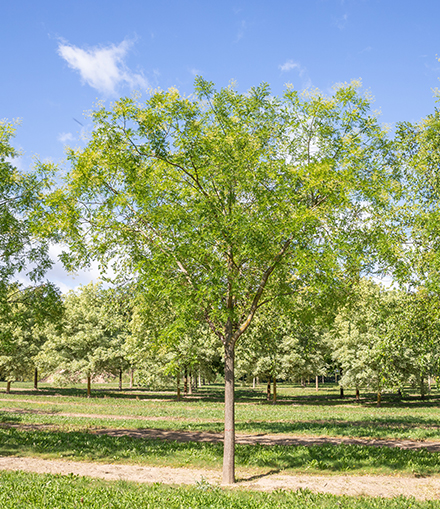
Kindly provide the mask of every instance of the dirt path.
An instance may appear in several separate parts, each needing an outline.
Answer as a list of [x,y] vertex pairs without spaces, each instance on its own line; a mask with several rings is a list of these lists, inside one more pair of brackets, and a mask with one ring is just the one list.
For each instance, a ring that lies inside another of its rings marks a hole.
[[[395,497],[401,495],[421,500],[434,499],[440,499],[440,477],[424,478],[380,476],[328,476],[292,475],[277,473],[255,476],[243,474],[234,487],[258,490],[270,491],[276,489],[294,490],[307,488],[315,492],[328,493],[336,495],[349,495],[356,496],[365,495],[379,497]],[[196,484],[202,482],[207,482],[213,485],[219,485],[221,481],[221,475],[220,471],[178,468],[107,464],[54,460],[44,460],[36,458],[18,457],[0,457],[0,470],[20,470],[30,472],[60,474],[71,474],[101,478],[107,480],[123,480],[144,483],[187,484]]]
[[[263,434],[246,434],[236,433],[236,443],[243,444],[279,445],[283,446],[294,445],[296,446],[301,445],[305,446],[322,445],[330,444],[335,445],[343,444],[350,445],[365,445],[379,447],[397,447],[403,449],[425,449],[432,452],[440,452],[440,442],[406,440],[398,439],[361,439],[337,437],[301,436],[282,434],[273,435]],[[142,429],[112,429],[104,428],[91,431],[91,433],[100,434],[104,434],[112,436],[128,436],[136,438],[168,440],[183,442],[206,442],[217,443],[223,441],[223,433],[169,430],[148,428]]]

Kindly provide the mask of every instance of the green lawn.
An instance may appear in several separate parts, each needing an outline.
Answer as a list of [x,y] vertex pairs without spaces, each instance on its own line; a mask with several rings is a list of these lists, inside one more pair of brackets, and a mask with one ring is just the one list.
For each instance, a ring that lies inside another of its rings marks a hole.
[[197,487],[170,487],[159,485],[148,486],[125,482],[108,482],[75,476],[42,475],[19,472],[0,472],[0,508],[5,509],[75,509],[79,508],[100,509],[179,509],[183,508],[188,509],[272,509],[276,508],[301,509],[332,509],[336,508],[347,509],[365,509],[369,508],[382,509],[418,509],[439,508],[438,502],[430,501],[422,502],[401,497],[392,499],[382,499],[378,498],[337,496],[310,493],[307,489],[295,492],[279,491],[263,493],[217,488],[202,482]]
[[[424,401],[411,395],[400,401],[393,397],[385,397],[382,407],[378,408],[368,399],[359,404],[350,396],[340,400],[336,386],[325,387],[317,393],[312,389],[301,389],[291,386],[279,389],[279,401],[275,406],[265,401],[262,387],[258,390],[237,388],[236,423],[237,432],[252,433],[285,433],[299,435],[343,437],[388,438],[426,440],[440,440],[440,397],[437,393]],[[156,393],[138,390],[119,391],[100,386],[90,399],[85,398],[83,388],[61,389],[45,388],[37,393],[25,385],[11,395],[0,394],[0,422],[12,420],[28,424],[41,423],[73,427],[77,429],[95,427],[122,427],[133,428],[152,427],[165,429],[186,430],[221,431],[223,427],[222,387],[216,386],[205,388],[191,397],[178,402],[172,392]],[[1,408],[16,411],[12,412],[1,412]]]

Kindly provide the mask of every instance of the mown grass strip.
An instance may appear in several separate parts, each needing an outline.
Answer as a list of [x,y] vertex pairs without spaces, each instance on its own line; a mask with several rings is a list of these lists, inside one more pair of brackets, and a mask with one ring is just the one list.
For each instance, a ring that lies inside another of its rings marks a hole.
[[301,490],[296,492],[280,491],[265,493],[229,490],[211,486],[204,482],[195,487],[169,487],[161,485],[142,485],[126,482],[109,482],[70,475],[66,476],[45,474],[44,475],[20,472],[0,472],[0,508],[5,509],[53,509],[57,508],[70,509],[86,508],[91,509],[120,509],[124,508],[137,509],[189,509],[213,508],[218,509],[311,509],[332,509],[336,507],[342,509],[429,509],[438,508],[438,501],[418,501],[401,497],[390,499],[363,497],[336,496],[324,494],[315,494],[307,490]]
[[[52,431],[26,431],[14,429],[0,429],[0,455],[37,456],[48,458],[67,458],[75,460],[110,462],[133,462],[146,465],[187,466],[198,468],[221,468],[223,451],[223,445],[203,442],[190,442],[184,443],[147,439],[142,439],[125,436],[96,435],[92,433]],[[440,473],[440,453],[430,452],[423,450],[405,450],[394,448],[352,445],[279,446],[247,445],[237,444],[236,449],[236,463],[238,467],[253,468],[264,470],[285,470],[315,473],[391,474],[398,473],[402,474],[431,475]]]

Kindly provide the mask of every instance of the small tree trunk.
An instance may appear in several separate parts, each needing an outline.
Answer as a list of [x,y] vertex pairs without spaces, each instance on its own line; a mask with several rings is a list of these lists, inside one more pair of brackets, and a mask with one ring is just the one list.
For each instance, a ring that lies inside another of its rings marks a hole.
[[266,397],[267,401],[270,401],[271,391],[271,378],[269,375],[267,385],[267,392]]
[[316,391],[320,390],[319,389],[319,379],[318,375],[316,375],[315,386]]
[[326,376],[322,375],[322,384],[326,383],[325,382],[325,377]]
[[378,390],[377,393],[377,406],[380,407],[381,405],[381,390]]
[[228,323],[227,329],[229,329],[225,339],[225,419],[224,442],[223,467],[223,476],[222,480],[224,484],[233,484],[235,481],[235,405],[234,382],[234,368],[235,346],[232,340],[232,332],[231,327]]
[[200,372],[199,371],[198,378],[198,387],[201,388],[202,386],[202,380]]
[[177,400],[180,401],[181,397],[180,380],[180,371],[178,371],[177,376],[176,384],[177,388]]
[[192,387],[193,385],[192,380],[193,378],[191,373],[189,373],[188,378],[188,394],[191,395],[192,395]]
[[420,378],[420,391],[421,399],[425,399],[425,393],[424,378],[422,375]]
[[122,368],[120,368],[119,373],[119,391],[122,391],[123,388],[122,385],[123,380],[122,382],[123,373]]
[[359,402],[360,400],[360,392],[358,387],[356,387],[356,401]]
[[87,398],[90,398],[91,394],[91,375],[88,375],[87,378]]
[[257,378],[253,377],[253,389],[257,388],[256,387],[256,379]]
[[273,404],[276,404],[277,398],[277,385],[276,376],[274,376],[273,379]]
[[342,386],[340,386],[340,397],[341,399],[344,398],[344,390]]
[[38,390],[38,370],[39,369],[35,368],[34,373],[34,389],[37,390]]
[[6,393],[9,394],[10,394],[11,388],[11,381],[7,381],[6,386]]
[[187,369],[185,366],[184,373],[184,395],[187,395],[188,393],[188,374]]
[[432,378],[430,374],[428,377],[428,392],[431,393],[432,387]]
[[305,382],[304,378],[301,378],[301,385],[304,389],[305,387]]
[[134,383],[134,368],[132,368],[130,374],[130,387],[132,390]]

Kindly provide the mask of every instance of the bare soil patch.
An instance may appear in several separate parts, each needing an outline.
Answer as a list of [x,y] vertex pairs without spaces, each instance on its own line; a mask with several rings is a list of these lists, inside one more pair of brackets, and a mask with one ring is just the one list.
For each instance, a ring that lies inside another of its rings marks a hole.
[[[242,444],[279,445],[285,446],[292,445],[298,445],[307,446],[332,444],[333,445],[345,444],[350,445],[365,445],[379,447],[397,447],[403,449],[426,449],[432,452],[436,452],[440,451],[440,442],[428,441],[421,441],[394,439],[368,439],[306,436],[298,436],[283,434],[272,435],[264,434],[246,434],[236,433],[236,443]],[[101,434],[105,434],[113,436],[129,436],[137,438],[144,438],[166,440],[171,440],[181,442],[208,442],[217,443],[223,441],[223,433],[192,431],[185,431],[169,430],[145,428],[146,429],[112,429],[104,428],[92,430],[91,433]]]

